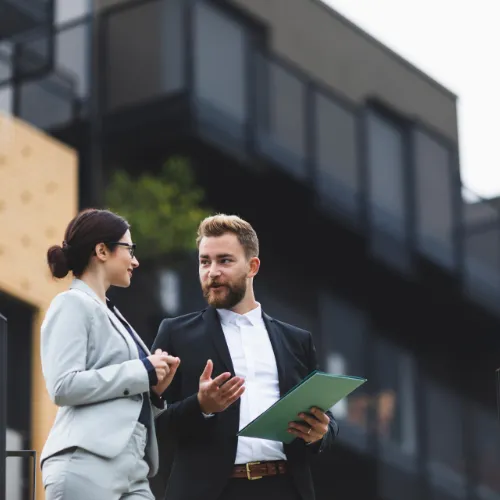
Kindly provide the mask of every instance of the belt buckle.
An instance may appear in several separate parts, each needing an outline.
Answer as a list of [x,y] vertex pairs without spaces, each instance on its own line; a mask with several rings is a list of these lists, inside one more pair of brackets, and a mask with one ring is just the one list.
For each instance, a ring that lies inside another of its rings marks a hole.
[[255,480],[260,479],[264,476],[258,476],[252,477],[251,474],[250,466],[253,465],[257,465],[261,463],[262,462],[256,461],[258,462],[250,462],[246,464],[246,471],[248,480]]

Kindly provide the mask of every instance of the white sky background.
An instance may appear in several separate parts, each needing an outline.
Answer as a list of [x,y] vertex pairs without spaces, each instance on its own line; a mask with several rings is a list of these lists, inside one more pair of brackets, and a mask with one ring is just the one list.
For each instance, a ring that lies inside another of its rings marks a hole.
[[458,95],[458,109],[462,179],[466,186],[484,197],[488,197],[500,194],[500,0],[420,0],[416,2],[409,0],[323,0],[330,6],[453,92]]

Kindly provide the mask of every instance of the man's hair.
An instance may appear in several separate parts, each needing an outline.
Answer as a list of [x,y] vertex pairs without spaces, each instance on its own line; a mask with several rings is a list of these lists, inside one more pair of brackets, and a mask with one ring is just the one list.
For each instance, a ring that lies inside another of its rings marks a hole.
[[199,224],[196,243],[198,248],[203,237],[216,237],[221,236],[227,233],[231,233],[236,235],[240,244],[243,246],[247,259],[254,257],[258,257],[259,253],[259,242],[256,232],[250,224],[236,215],[217,214],[206,218]]

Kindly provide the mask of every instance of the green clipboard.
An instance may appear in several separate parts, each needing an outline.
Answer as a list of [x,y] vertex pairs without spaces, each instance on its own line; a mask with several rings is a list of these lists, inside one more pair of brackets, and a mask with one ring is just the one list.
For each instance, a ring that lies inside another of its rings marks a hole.
[[237,435],[243,437],[252,437],[281,442],[287,444],[293,441],[296,437],[287,431],[289,422],[300,420],[298,414],[302,412],[307,413],[311,407],[317,407],[325,411],[329,410],[339,401],[344,398],[360,386],[365,383],[367,379],[358,377],[328,374],[317,370],[309,375],[289,391],[268,409],[239,431]]

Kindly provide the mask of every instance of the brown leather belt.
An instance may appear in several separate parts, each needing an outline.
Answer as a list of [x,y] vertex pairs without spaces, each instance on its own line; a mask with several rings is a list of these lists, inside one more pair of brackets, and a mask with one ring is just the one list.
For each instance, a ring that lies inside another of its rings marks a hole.
[[287,470],[286,461],[268,461],[266,462],[253,462],[240,465],[236,465],[235,464],[231,478],[244,478],[250,480],[254,480],[269,476],[273,476],[281,474],[286,474]]

